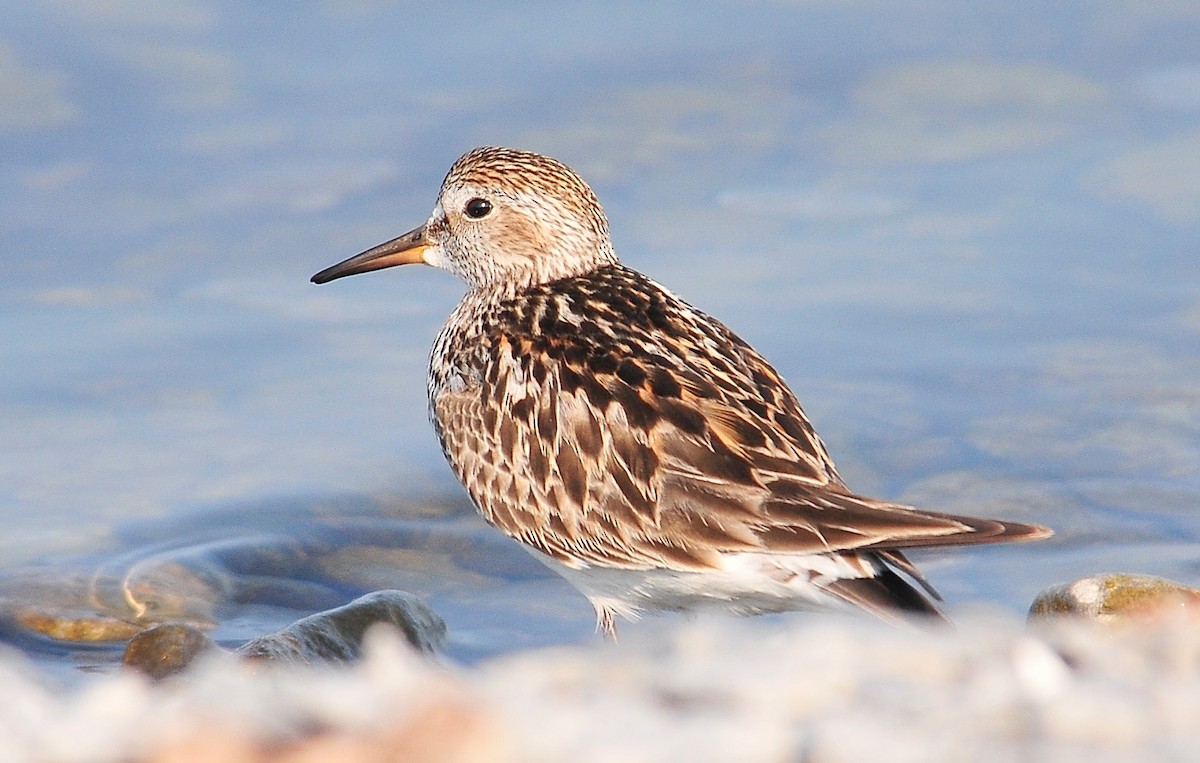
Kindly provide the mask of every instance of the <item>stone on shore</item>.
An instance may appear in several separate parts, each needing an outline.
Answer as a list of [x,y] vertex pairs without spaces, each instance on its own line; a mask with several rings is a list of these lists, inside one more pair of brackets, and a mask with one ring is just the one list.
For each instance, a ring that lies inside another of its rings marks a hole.
[[1031,621],[1038,621],[1064,616],[1077,617],[1105,624],[1146,623],[1171,618],[1200,616],[1200,591],[1178,582],[1153,576],[1125,573],[1105,573],[1046,588],[1035,600],[1028,615]]

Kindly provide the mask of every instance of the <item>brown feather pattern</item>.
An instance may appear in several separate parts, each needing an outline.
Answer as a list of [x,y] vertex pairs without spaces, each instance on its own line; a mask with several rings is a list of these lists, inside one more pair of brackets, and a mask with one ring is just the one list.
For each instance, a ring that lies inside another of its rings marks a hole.
[[[533,286],[499,300],[485,290],[470,293],[438,341],[431,368],[431,406],[446,455],[487,520],[564,563],[641,568],[666,566],[697,570],[711,566],[716,554],[747,550],[805,554],[991,542],[1040,531],[1021,525],[932,513],[848,493],[825,448],[792,393],[766,361],[727,328],[633,270],[614,263],[573,277]],[[498,483],[517,482],[530,502],[514,508]],[[455,392],[451,378],[476,380]],[[595,514],[615,521],[597,524]]]

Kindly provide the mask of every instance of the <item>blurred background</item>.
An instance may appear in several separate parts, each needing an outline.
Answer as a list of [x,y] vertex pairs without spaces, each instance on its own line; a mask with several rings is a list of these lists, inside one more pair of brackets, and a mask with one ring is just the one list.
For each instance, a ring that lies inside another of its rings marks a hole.
[[[591,636],[588,604],[474,520],[427,423],[424,382],[428,348],[463,287],[449,275],[419,267],[313,287],[311,273],[425,221],[449,163],[476,144],[510,145],[550,154],[577,168],[605,203],[619,256],[732,327],[769,357],[797,392],[852,488],[936,509],[1047,523],[1059,532],[1047,543],[917,557],[954,608],[979,604],[1019,612],[1044,585],[1111,568],[1197,580],[1200,547],[1200,5],[1190,2],[695,2],[573,4],[549,13],[541,3],[273,2],[11,0],[0,14],[0,412],[0,603],[6,611],[65,586],[70,617],[95,605],[98,569],[122,582],[147,559],[214,558],[211,545],[260,538],[249,561],[221,567],[233,580],[260,573],[261,560],[305,557],[307,566],[273,567],[273,580],[335,590],[309,599],[218,584],[216,619],[230,640],[374,587],[402,587],[435,597],[463,656]],[[404,555],[428,529],[443,540],[437,565]]]

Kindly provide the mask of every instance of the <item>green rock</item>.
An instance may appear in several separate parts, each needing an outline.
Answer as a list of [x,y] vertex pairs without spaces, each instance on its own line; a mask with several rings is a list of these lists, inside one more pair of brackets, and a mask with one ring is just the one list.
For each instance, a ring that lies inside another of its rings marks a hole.
[[1184,613],[1200,613],[1200,591],[1178,582],[1153,576],[1124,573],[1105,573],[1046,588],[1035,600],[1029,612],[1030,621],[1045,620],[1060,616],[1080,617],[1103,623],[1140,622],[1175,616]]

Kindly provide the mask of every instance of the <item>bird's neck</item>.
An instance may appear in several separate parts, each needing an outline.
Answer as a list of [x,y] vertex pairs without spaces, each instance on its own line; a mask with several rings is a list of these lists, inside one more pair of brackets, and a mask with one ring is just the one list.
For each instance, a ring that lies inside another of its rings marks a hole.
[[570,278],[585,276],[601,268],[619,264],[610,244],[584,252],[546,252],[538,256],[525,257],[518,263],[506,263],[507,266],[494,272],[482,272],[467,275],[466,279],[471,290],[484,292],[494,295],[499,299],[511,298],[529,289]]

